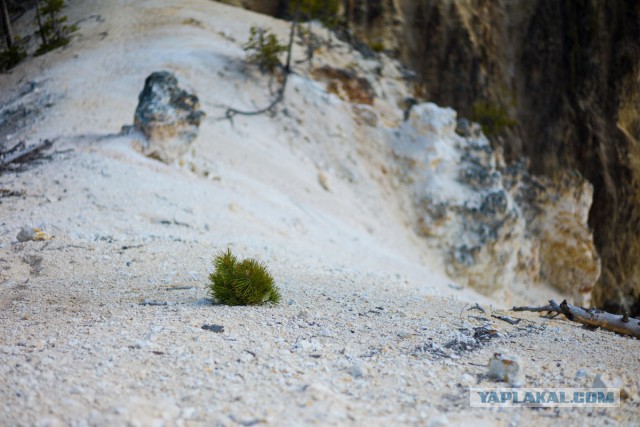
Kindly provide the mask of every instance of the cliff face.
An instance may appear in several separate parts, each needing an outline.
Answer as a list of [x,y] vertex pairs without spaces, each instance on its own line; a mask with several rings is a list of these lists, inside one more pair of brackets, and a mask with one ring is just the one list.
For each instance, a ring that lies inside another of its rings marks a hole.
[[465,0],[444,2],[433,0],[351,1],[366,19],[353,20],[351,24],[356,34],[371,42],[380,42],[380,27],[391,27],[392,38],[385,45],[418,72],[418,89],[423,96],[439,104],[451,106],[464,116],[481,119],[474,107],[480,100],[499,107],[498,111],[517,122],[494,139],[494,144],[502,148],[508,163],[526,157],[530,163],[530,171],[557,180],[565,171],[576,170],[594,186],[594,198],[589,220],[602,261],[602,273],[593,293],[595,304],[610,310],[640,312],[640,213],[640,145],[640,3],[623,1],[570,0],[548,1],[515,0],[509,1]]
[[[640,179],[640,2],[584,0],[449,0],[344,0],[342,11],[352,32],[368,44],[392,53],[417,72],[415,87],[416,97],[455,108],[461,116],[480,121],[493,131],[492,145],[503,152],[507,164],[526,158],[530,172],[544,176],[560,188],[567,173],[581,175],[593,185],[593,204],[589,216],[589,225],[593,229],[596,247],[601,258],[602,272],[593,293],[595,304],[610,310],[640,314]],[[244,6],[275,14],[281,13],[287,1],[258,2],[240,1]]]
[[[502,132],[493,142],[503,149],[508,162],[525,157],[529,159],[531,172],[556,179],[567,170],[579,171],[594,187],[594,199],[589,220],[602,261],[602,273],[594,292],[594,303],[610,310],[640,312],[640,288],[640,199],[638,191],[640,164],[638,141],[640,135],[639,116],[640,3],[620,1],[512,1],[492,2],[481,0],[446,2],[426,1],[401,1],[396,13],[404,14],[411,43],[399,43],[399,56],[418,70],[421,90],[426,97],[440,104],[451,105],[463,115],[472,117],[479,112],[472,107],[480,100],[499,107],[499,111],[518,123]],[[366,28],[355,27],[358,33],[367,38]]]

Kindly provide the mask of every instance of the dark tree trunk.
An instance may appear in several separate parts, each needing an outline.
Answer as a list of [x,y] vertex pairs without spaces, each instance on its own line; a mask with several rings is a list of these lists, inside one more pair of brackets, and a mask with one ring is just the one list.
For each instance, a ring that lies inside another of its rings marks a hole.
[[39,6],[39,2],[38,0],[34,0],[36,12],[36,15],[42,41],[42,44],[45,45],[47,44],[47,41],[43,27],[41,15]]
[[8,11],[6,0],[0,0],[0,5],[5,33],[7,48],[12,49],[14,42],[11,26],[11,22],[10,17]]

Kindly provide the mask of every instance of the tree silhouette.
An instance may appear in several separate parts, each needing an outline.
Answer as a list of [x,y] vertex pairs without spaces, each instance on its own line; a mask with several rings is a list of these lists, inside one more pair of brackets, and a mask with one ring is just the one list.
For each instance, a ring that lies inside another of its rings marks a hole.
[[3,27],[5,32],[5,38],[8,50],[12,48],[14,44],[14,39],[11,26],[11,22],[6,1],[7,0],[0,0],[0,5],[2,16],[3,23]]

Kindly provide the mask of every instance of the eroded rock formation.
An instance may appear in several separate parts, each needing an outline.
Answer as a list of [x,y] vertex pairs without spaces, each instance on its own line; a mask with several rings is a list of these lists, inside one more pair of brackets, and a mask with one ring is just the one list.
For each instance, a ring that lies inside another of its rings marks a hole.
[[497,161],[488,141],[479,131],[465,138],[456,134],[456,114],[454,110],[428,103],[414,106],[407,120],[399,130],[390,134],[393,153],[401,165],[398,169],[402,181],[411,191],[415,214],[415,227],[417,232],[437,243],[433,246],[441,251],[449,274],[486,294],[495,294],[509,288],[516,279],[519,261],[519,247],[523,242],[526,246],[524,219],[510,194],[504,188],[501,174],[497,169]]
[[139,96],[139,103],[136,109],[134,119],[134,127],[143,133],[147,140],[142,149],[145,155],[169,163],[186,152],[192,141],[197,138],[200,122],[205,113],[199,110],[199,102],[198,97],[179,88],[177,79],[172,73],[165,71],[152,73],[146,80],[144,87]]
[[384,33],[393,39],[386,43],[395,50],[399,57],[418,71],[418,88],[421,95],[441,105],[450,105],[466,117],[480,118],[474,108],[479,100],[499,106],[502,113],[518,123],[503,130],[493,143],[502,147],[508,162],[529,158],[531,172],[554,179],[576,169],[594,186],[594,201],[588,222],[594,230],[596,246],[602,258],[602,274],[594,291],[594,303],[609,310],[640,313],[640,201],[638,186],[640,175],[638,142],[640,138],[640,2],[583,0],[577,1],[516,0],[511,2],[478,0],[444,2],[433,0],[353,0],[354,7],[367,11],[368,20],[352,20],[351,26],[360,37],[376,43],[380,36],[380,25],[391,25]]
[[514,282],[534,283],[541,281],[560,289],[574,302],[588,305],[592,289],[600,274],[600,262],[587,221],[592,199],[592,186],[579,175],[566,175],[557,180],[529,175],[522,163],[506,167],[499,153],[495,152],[477,125],[457,118],[454,110],[428,103],[414,106],[406,123],[389,133],[389,142],[398,167],[393,170],[401,183],[398,188],[408,189],[413,209],[415,231],[433,242],[433,247],[441,253],[450,275],[482,292],[504,300]]

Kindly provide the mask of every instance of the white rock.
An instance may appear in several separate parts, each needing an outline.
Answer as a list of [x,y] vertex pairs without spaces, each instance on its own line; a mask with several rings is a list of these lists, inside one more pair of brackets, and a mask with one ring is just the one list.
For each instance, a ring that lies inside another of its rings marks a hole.
[[502,351],[495,353],[491,360],[490,358],[487,376],[491,379],[506,382],[512,385],[516,385],[520,384],[520,379],[522,368],[522,362],[519,357]]
[[575,379],[577,379],[588,378],[590,375],[589,371],[586,369],[582,368],[578,370],[575,375]]
[[355,361],[349,369],[349,374],[355,378],[362,378],[364,375],[364,368],[362,362],[358,361]]
[[25,242],[33,240],[35,236],[35,231],[33,227],[28,225],[24,225],[19,232],[16,237],[16,239],[20,242]]
[[621,378],[615,377],[608,373],[604,373],[602,374],[598,374],[594,379],[592,386],[594,388],[622,388],[623,384]]
[[445,415],[440,415],[430,420],[427,425],[429,427],[447,427],[451,424]]

